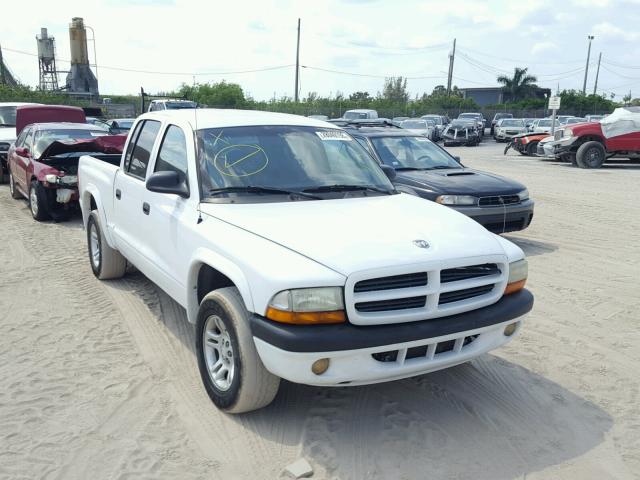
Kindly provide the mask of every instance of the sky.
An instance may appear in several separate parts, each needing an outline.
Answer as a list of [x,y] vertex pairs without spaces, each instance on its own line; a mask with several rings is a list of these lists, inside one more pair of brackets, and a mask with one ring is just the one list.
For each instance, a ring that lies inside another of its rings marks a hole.
[[[410,94],[419,95],[445,83],[453,38],[458,39],[452,83],[460,87],[496,86],[496,75],[512,73],[514,67],[528,67],[541,87],[582,90],[589,35],[593,36],[587,91],[593,92],[598,54],[603,53],[597,92],[620,99],[631,90],[634,97],[640,97],[640,0],[488,1],[466,0],[429,1],[399,0],[258,0],[254,1],[182,0],[36,0],[12,3],[12,21],[2,21],[0,40],[6,64],[22,82],[36,87],[38,81],[38,66],[36,53],[36,36],[44,26],[56,40],[58,70],[68,70],[69,47],[68,26],[72,17],[81,17],[94,30],[99,84],[101,94],[136,94],[142,86],[149,93],[173,90],[184,84],[226,81],[239,83],[248,94],[258,100],[294,95],[294,85],[297,18],[301,18],[300,69],[300,96],[315,92],[322,96],[365,91],[375,94],[382,89],[385,76],[407,76]],[[94,64],[93,43],[89,41],[90,60]]]

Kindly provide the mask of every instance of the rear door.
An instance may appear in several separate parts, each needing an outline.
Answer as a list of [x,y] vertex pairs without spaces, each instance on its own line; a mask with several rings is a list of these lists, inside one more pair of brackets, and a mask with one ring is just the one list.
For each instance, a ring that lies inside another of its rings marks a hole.
[[152,120],[142,120],[136,127],[129,142],[122,167],[118,172],[114,184],[114,232],[119,250],[144,273],[151,276],[147,271],[152,262],[152,251],[150,241],[150,235],[152,231],[149,218],[149,206],[145,184],[148,172],[148,168],[157,140],[161,125],[160,121]]

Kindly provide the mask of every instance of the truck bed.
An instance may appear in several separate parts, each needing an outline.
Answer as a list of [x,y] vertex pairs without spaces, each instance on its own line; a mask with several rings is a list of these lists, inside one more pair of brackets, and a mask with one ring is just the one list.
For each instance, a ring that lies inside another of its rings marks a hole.
[[[96,154],[92,155],[84,155],[80,157],[78,169],[78,183],[80,195],[90,195],[95,198],[99,198],[103,209],[100,213],[106,230],[105,234],[109,236],[108,219],[113,219],[114,185],[119,166],[121,155],[115,154]],[[83,208],[83,217],[88,216],[90,212],[88,208]],[[81,202],[85,201],[81,196]]]

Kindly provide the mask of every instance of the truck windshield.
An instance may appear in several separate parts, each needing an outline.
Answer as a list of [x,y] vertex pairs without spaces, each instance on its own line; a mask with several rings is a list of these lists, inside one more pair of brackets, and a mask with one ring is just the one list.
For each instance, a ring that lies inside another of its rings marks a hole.
[[0,127],[4,126],[5,127],[16,127],[16,106],[2,106],[0,109]]
[[424,170],[443,168],[461,168],[460,164],[447,154],[447,153],[424,137],[416,136],[400,136],[396,137],[378,137],[370,138],[373,144],[376,152],[384,163],[398,170],[414,170]]
[[222,190],[233,191],[234,195],[256,195],[258,189],[262,189],[261,194],[267,194],[266,189],[295,192],[312,191],[350,191],[389,193],[393,190],[393,186],[377,163],[357,141],[343,130],[301,126],[250,126],[240,127],[203,129],[198,131],[198,157],[203,196],[219,197]]
[[344,114],[343,118],[350,120],[359,119],[368,119],[369,117],[367,113],[361,112],[348,111]]
[[165,103],[166,109],[172,110],[175,109],[193,109],[197,108],[197,104],[193,102],[185,101],[181,101],[179,102],[167,102]]
[[427,129],[427,122],[425,121],[411,120],[406,120],[401,123],[401,127],[403,128],[410,129]]

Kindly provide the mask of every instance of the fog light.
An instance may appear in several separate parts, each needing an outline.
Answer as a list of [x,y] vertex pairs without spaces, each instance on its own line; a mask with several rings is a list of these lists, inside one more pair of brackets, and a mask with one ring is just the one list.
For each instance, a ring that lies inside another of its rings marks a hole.
[[314,374],[319,375],[320,375],[326,372],[329,367],[331,361],[327,358],[323,358],[318,360],[317,360],[312,364],[311,369]]
[[504,335],[508,337],[512,336],[516,331],[517,330],[518,322],[516,322],[506,326],[504,330]]

